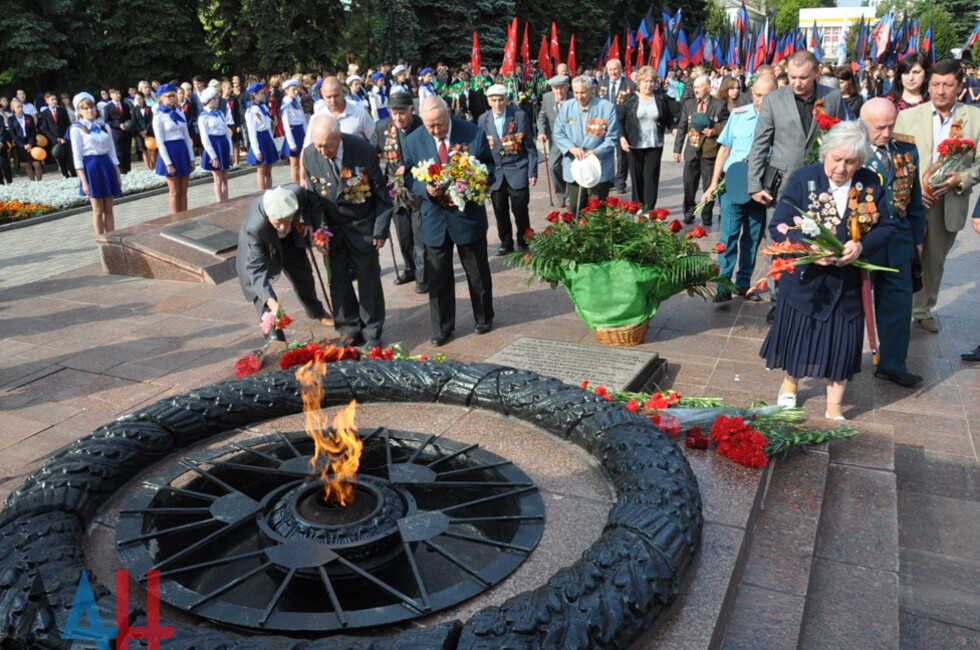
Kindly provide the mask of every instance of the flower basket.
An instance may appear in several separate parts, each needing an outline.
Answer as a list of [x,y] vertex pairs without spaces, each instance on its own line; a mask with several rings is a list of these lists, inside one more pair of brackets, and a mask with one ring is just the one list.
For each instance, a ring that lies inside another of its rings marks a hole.
[[622,327],[608,328],[595,328],[594,333],[599,343],[604,345],[621,346],[625,347],[639,345],[644,341],[648,330],[648,324],[645,322],[638,325]]

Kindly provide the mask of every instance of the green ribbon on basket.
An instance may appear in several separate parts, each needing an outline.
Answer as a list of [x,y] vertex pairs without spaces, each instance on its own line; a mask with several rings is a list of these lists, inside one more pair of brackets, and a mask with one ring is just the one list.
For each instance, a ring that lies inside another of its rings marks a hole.
[[592,329],[630,326],[646,322],[655,315],[661,302],[685,289],[669,283],[666,272],[660,268],[641,265],[625,261],[611,261],[592,264],[574,264],[561,269],[562,283],[574,304],[578,315]]

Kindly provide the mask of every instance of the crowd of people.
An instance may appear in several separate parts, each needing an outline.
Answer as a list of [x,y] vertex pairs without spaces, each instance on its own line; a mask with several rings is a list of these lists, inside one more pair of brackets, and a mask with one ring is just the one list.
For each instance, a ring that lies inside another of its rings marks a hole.
[[[778,402],[793,405],[801,377],[827,380],[827,417],[840,420],[844,386],[860,368],[862,324],[861,282],[873,282],[882,354],[875,376],[909,387],[922,381],[906,365],[912,321],[930,333],[941,329],[934,311],[946,256],[969,217],[980,234],[980,211],[968,216],[971,187],[980,180],[980,166],[974,160],[927,188],[921,179],[953,127],[975,142],[980,139],[979,72],[952,59],[935,63],[913,53],[891,68],[873,63],[828,67],[803,50],[776,64],[761,66],[750,76],[740,67],[672,69],[662,79],[649,65],[627,72],[616,58],[595,70],[569,70],[563,64],[547,80],[538,69],[502,76],[496,68],[411,68],[405,62],[362,71],[355,64],[333,75],[281,75],[166,83],[141,81],[124,93],[112,88],[92,94],[47,93],[39,111],[20,90],[11,102],[1,96],[4,183],[18,163],[32,181],[41,181],[45,155],[56,160],[63,176],[79,176],[80,192],[91,199],[95,232],[113,230],[112,202],[136,154],[169,183],[171,212],[187,210],[187,180],[194,166],[213,172],[216,201],[228,200],[227,173],[244,155],[264,196],[254,202],[242,231],[238,261],[243,290],[260,315],[279,310],[271,281],[285,271],[311,318],[329,319],[315,294],[307,251],[311,234],[323,225],[330,230],[330,289],[335,327],[349,342],[380,346],[385,318],[379,256],[394,222],[404,263],[394,280],[429,296],[433,346],[451,339],[456,325],[452,253],[454,246],[464,268],[478,335],[491,330],[494,316],[485,205],[468,204],[463,212],[447,206],[440,189],[412,178],[411,167],[463,147],[488,167],[499,255],[528,250],[529,202],[541,159],[558,207],[574,211],[615,191],[650,209],[657,207],[664,146],[673,134],[672,162],[683,166],[683,223],[712,227],[718,217],[722,247],[717,302],[760,299],[752,287],[757,255],[766,231],[775,242],[801,243],[800,217],[825,225],[840,238],[843,249],[772,285],[771,331],[761,352],[770,367],[786,370]],[[876,272],[866,279],[850,262],[865,256],[898,272]],[[273,189],[271,166],[288,159],[291,185]],[[868,215],[859,229],[848,228],[851,215]],[[825,130],[822,118],[840,122]],[[963,359],[978,360],[980,348]]]

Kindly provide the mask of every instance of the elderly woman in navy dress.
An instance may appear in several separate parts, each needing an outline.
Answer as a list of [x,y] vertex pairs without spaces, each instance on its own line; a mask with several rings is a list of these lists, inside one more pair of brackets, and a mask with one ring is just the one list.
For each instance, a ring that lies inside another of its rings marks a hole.
[[250,97],[251,102],[246,112],[246,124],[249,146],[247,163],[257,167],[257,183],[259,192],[272,188],[272,167],[279,159],[272,133],[273,124],[271,115],[266,105],[267,99],[263,84],[259,82],[255,82],[248,87],[247,91]]
[[[863,167],[873,153],[865,127],[857,121],[839,123],[825,135],[820,151],[820,163],[799,168],[789,179],[770,223],[769,232],[775,243],[787,240],[798,243],[811,236],[801,230],[791,229],[802,211],[806,214],[802,227],[809,229],[808,217],[821,223],[833,232],[844,245],[844,254],[797,267],[780,278],[774,321],[760,352],[770,369],[779,368],[787,371],[776,402],[787,407],[795,406],[800,377],[813,377],[826,379],[826,419],[844,420],[841,409],[847,381],[860,370],[864,329],[861,270],[850,263],[860,258],[871,256],[889,241],[895,230],[886,202],[886,193],[877,174]],[[850,218],[856,211],[871,216],[871,221],[862,225],[860,238],[853,241],[850,235]]]
[[187,120],[177,101],[177,88],[170,83],[159,86],[157,93],[158,102],[152,122],[153,131],[158,147],[158,156],[155,170],[158,175],[165,176],[169,191],[169,202],[172,215],[187,210],[187,196],[188,182],[195,156]]
[[282,85],[284,94],[280,116],[282,120],[285,137],[281,151],[281,157],[289,159],[291,183],[299,183],[301,179],[300,158],[306,134],[306,119],[301,103],[298,80],[294,78],[285,81]]
[[116,151],[109,127],[98,114],[93,96],[85,92],[77,94],[73,101],[78,120],[72,124],[69,130],[74,165],[80,182],[79,194],[89,198],[92,209],[93,228],[97,236],[114,230],[113,198],[121,193],[121,179]]
[[198,118],[198,130],[201,136],[203,150],[201,162],[201,168],[212,172],[216,202],[228,201],[228,170],[231,165],[232,142],[228,122],[228,114],[219,109],[220,99],[218,90],[214,87],[207,87],[200,96],[203,109]]

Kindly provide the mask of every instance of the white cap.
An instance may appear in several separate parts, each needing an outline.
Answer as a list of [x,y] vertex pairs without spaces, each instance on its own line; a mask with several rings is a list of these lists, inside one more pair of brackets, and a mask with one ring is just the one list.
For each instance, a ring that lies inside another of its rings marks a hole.
[[213,99],[217,96],[218,92],[215,87],[208,87],[200,93],[200,100],[202,105],[205,106]]
[[290,87],[299,85],[299,81],[295,78],[291,78],[282,83],[282,90]]
[[358,75],[354,74],[355,75],[349,75],[346,79],[346,80],[348,84],[352,83],[356,81],[364,83],[363,82],[362,78]]
[[500,84],[494,84],[489,87],[485,93],[486,97],[495,96],[500,96],[509,97],[510,93],[508,89],[504,85]]
[[94,104],[94,97],[90,93],[86,92],[80,92],[73,97],[72,104],[76,111],[78,107],[81,102],[86,99],[91,100]]
[[297,197],[293,192],[281,186],[265,191],[262,200],[263,209],[267,217],[279,221],[294,217],[299,209]]
[[392,76],[396,76],[401,73],[407,71],[407,68],[403,65],[399,64],[391,71],[392,75]]
[[602,175],[602,171],[600,161],[596,155],[589,155],[584,158],[573,160],[570,169],[574,181],[579,185],[587,189],[591,188],[599,183]]

